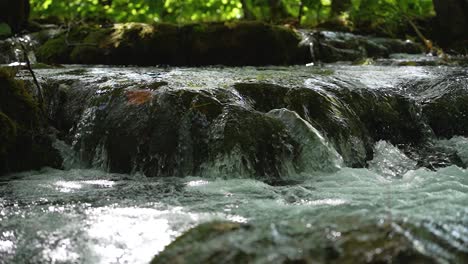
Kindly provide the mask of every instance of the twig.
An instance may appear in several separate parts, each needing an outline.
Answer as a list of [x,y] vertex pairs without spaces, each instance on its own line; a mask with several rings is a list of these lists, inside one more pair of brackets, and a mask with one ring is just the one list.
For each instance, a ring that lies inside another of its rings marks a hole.
[[31,65],[30,59],[29,59],[27,50],[24,44],[20,40],[19,42],[24,54],[26,65],[33,79],[34,83],[37,88],[38,98],[39,104],[41,105],[41,109],[44,103],[44,99],[42,91],[42,89],[34,72]]
[[431,41],[427,39],[419,29],[416,24],[412,21],[412,19],[407,16],[405,16],[406,19],[417,35],[421,40],[425,46],[428,52],[432,51],[433,47],[433,45]]

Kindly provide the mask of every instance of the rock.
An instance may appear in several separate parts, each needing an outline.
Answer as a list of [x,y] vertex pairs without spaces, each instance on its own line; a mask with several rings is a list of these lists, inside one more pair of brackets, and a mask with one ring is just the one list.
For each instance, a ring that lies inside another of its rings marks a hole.
[[232,66],[251,65],[279,65],[304,64],[309,61],[308,48],[299,46],[299,36],[291,30],[283,27],[254,22],[245,22],[227,23],[192,24],[181,26],[166,24],[151,25],[138,23],[116,24],[110,28],[94,27],[90,26],[71,29],[70,35],[63,34],[45,43],[38,51],[38,57],[40,61],[50,63],[114,64],[121,65],[184,65],[188,66],[215,65],[219,64]]
[[[407,224],[392,223],[391,225],[362,225],[358,228],[344,231],[304,229],[298,231],[286,226],[277,227],[273,224],[264,225],[260,224],[242,224],[230,222],[212,222],[202,224],[188,231],[173,242],[152,260],[151,264],[164,263],[260,263],[398,263],[437,263],[438,256],[429,256],[421,247],[427,246],[414,243],[412,242],[420,236],[426,236],[430,231],[424,226],[411,226]],[[431,241],[445,245],[432,236]],[[463,260],[463,254],[459,249],[460,255],[459,260]],[[446,248],[452,249],[446,244]]]
[[294,111],[324,134],[333,144],[336,149],[343,157],[347,166],[363,166],[366,161],[372,159],[372,150],[374,143],[380,140],[387,140],[393,144],[398,145],[404,144],[417,145],[427,141],[432,135],[429,128],[425,123],[416,101],[393,92],[355,88],[351,89],[344,87],[324,90],[304,88],[290,88],[264,83],[239,83],[234,86],[239,93],[244,96],[253,108],[259,111],[266,112],[275,109],[286,108]]
[[335,172],[343,166],[343,159],[325,138],[321,134],[321,133],[305,120],[300,117],[297,113],[284,108],[282,109],[276,109],[269,112],[266,114],[280,120],[285,126],[291,136],[299,145],[297,158],[295,163],[297,172]]
[[370,37],[341,32],[300,30],[300,31],[305,42],[310,44],[312,47],[313,56],[314,60],[328,63],[340,61],[353,61],[362,60],[368,58],[385,58],[394,53],[422,54],[424,50],[422,46],[413,42],[396,39],[386,38]]
[[23,81],[15,80],[14,77],[16,73],[14,69],[0,68],[0,132],[0,171],[0,175],[6,173],[34,169],[38,169],[45,166],[61,168],[61,159],[58,153],[52,146],[52,140],[44,131],[47,126],[45,119],[37,102],[25,87]]
[[[214,222],[202,224],[191,230],[178,238],[175,242],[168,246],[164,252],[154,258],[151,262],[151,264],[163,263],[191,263],[189,259],[206,263],[220,263],[218,262],[228,263],[225,257],[230,255],[231,248],[228,242],[222,239],[216,239],[232,232],[240,231],[248,227],[238,223],[222,221]],[[229,261],[236,261],[238,263],[246,261],[243,257],[248,257],[239,252],[232,252],[236,256],[230,256]],[[213,247],[217,248],[216,253],[208,251],[212,251]],[[211,245],[207,246],[204,242],[207,242]],[[214,258],[208,257],[207,259],[207,255],[210,255]]]
[[[235,95],[224,90],[209,91],[189,89],[167,90],[142,90],[114,89],[87,98],[87,92],[73,100],[69,98],[62,101],[64,108],[75,105],[85,105],[80,118],[72,126],[75,135],[74,142],[76,150],[80,152],[85,162],[91,165],[104,154],[106,160],[100,160],[101,164],[95,164],[116,172],[128,173],[134,171],[140,171],[151,177],[157,177],[207,174],[216,170],[216,176],[234,175],[276,180],[283,174],[286,160],[293,161],[295,141],[291,139],[280,121],[261,113],[225,104],[225,98],[235,98]],[[226,164],[222,161],[239,162],[235,165]],[[74,103],[75,99],[82,103]]]
[[465,71],[462,71],[439,78],[423,87],[426,91],[420,99],[423,105],[423,113],[432,129],[437,137],[448,138],[458,135],[459,136],[468,136],[468,108],[466,107],[468,103],[468,79]]
[[[240,171],[248,175],[257,175],[266,180],[275,181],[288,174],[287,169],[288,163],[292,163],[295,156],[298,144],[289,134],[284,124],[277,119],[265,114],[244,109],[240,107],[234,107],[230,106],[225,109],[215,122],[215,124],[210,132],[210,153],[214,160],[214,164],[209,163],[209,167],[222,175],[235,175]],[[226,156],[230,158],[227,161]]]
[[[56,75],[44,82],[47,110],[51,123],[60,131],[59,137],[72,145],[87,165],[101,167],[114,172],[129,173],[137,171],[151,177],[184,176],[251,177],[275,183],[292,174],[311,171],[332,171],[341,165],[336,161],[342,156],[345,166],[366,167],[373,158],[375,143],[382,140],[398,148],[421,166],[432,168],[460,163],[460,159],[449,153],[434,158],[430,153],[435,149],[429,145],[436,135],[449,137],[463,134],[463,109],[457,100],[463,100],[465,78],[463,73],[452,70],[457,73],[410,81],[394,88],[372,89],[357,81],[332,75],[314,76],[304,84],[300,81],[290,85],[261,82],[225,81],[230,85],[224,85],[224,79],[218,83],[203,83],[195,88],[175,75],[169,78],[165,69],[143,74],[129,70],[128,75],[118,79],[120,68],[107,68],[108,74],[99,75],[86,69],[44,70],[45,75],[52,73]],[[446,109],[440,109],[437,102],[450,95],[451,100]],[[170,73],[186,76],[177,70]],[[438,121],[443,117],[453,122]]]

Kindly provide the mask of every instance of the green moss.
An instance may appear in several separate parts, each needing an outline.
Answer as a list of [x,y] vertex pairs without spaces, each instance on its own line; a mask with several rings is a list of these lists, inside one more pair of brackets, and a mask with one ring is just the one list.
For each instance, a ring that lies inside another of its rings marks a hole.
[[71,47],[67,46],[65,35],[62,35],[56,38],[48,40],[46,43],[39,47],[36,53],[38,60],[45,63],[68,63],[69,61],[68,55],[71,51]]
[[89,32],[85,38],[77,45],[73,49],[70,55],[70,60],[74,63],[96,64],[103,63],[105,64],[108,59],[107,56],[109,54],[108,49],[112,47],[113,44],[117,45],[117,43],[113,43],[113,41],[119,41],[111,39],[114,30],[110,28],[90,28]]
[[94,27],[84,26],[73,28],[68,31],[57,36],[49,40],[39,47],[36,53],[38,61],[44,63],[56,64],[57,63],[63,63],[65,64],[73,62],[70,55],[74,48],[82,45],[84,39],[89,33],[93,31]]

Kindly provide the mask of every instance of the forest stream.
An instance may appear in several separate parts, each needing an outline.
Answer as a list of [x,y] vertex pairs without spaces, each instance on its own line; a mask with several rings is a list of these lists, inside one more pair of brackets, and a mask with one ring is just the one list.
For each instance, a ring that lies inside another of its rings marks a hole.
[[[63,158],[63,170],[48,168],[2,176],[0,183],[0,263],[149,263],[175,263],[181,259],[202,263],[236,262],[277,263],[300,261],[318,263],[413,263],[468,263],[468,110],[468,70],[460,66],[392,66],[404,57],[395,57],[367,66],[332,64],[324,66],[252,67],[123,67],[78,65],[34,70],[46,92],[47,115],[56,129],[54,145]],[[17,76],[34,88],[29,72],[24,70]]]

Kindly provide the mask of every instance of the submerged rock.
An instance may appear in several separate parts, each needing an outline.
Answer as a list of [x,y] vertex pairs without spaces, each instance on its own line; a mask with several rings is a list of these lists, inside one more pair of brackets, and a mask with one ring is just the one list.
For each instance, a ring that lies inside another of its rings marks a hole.
[[[202,224],[190,230],[178,238],[153,259],[151,263],[241,263],[374,263],[436,263],[448,256],[433,256],[426,252],[425,246],[442,245],[448,250],[454,250],[450,245],[445,245],[436,235],[430,235],[430,225],[426,226],[424,224],[416,226],[405,224],[393,223],[389,225],[370,225],[344,231],[335,230],[331,228],[324,231],[316,231],[312,228],[299,231],[295,228],[286,226],[246,224],[242,224],[230,222],[213,222]],[[459,250],[450,259],[466,260],[466,254]],[[419,242],[419,238],[429,239],[423,243]]]
[[275,26],[254,22],[245,22],[227,23],[195,24],[180,26],[168,24],[159,24],[153,25],[136,23],[116,24],[112,27],[108,28],[88,26],[73,28],[69,33],[65,33],[50,40],[40,47],[37,52],[39,61],[50,63],[112,64],[121,65],[218,65],[277,65],[306,64],[310,59],[308,47],[300,46],[300,38],[296,33],[285,27]]

